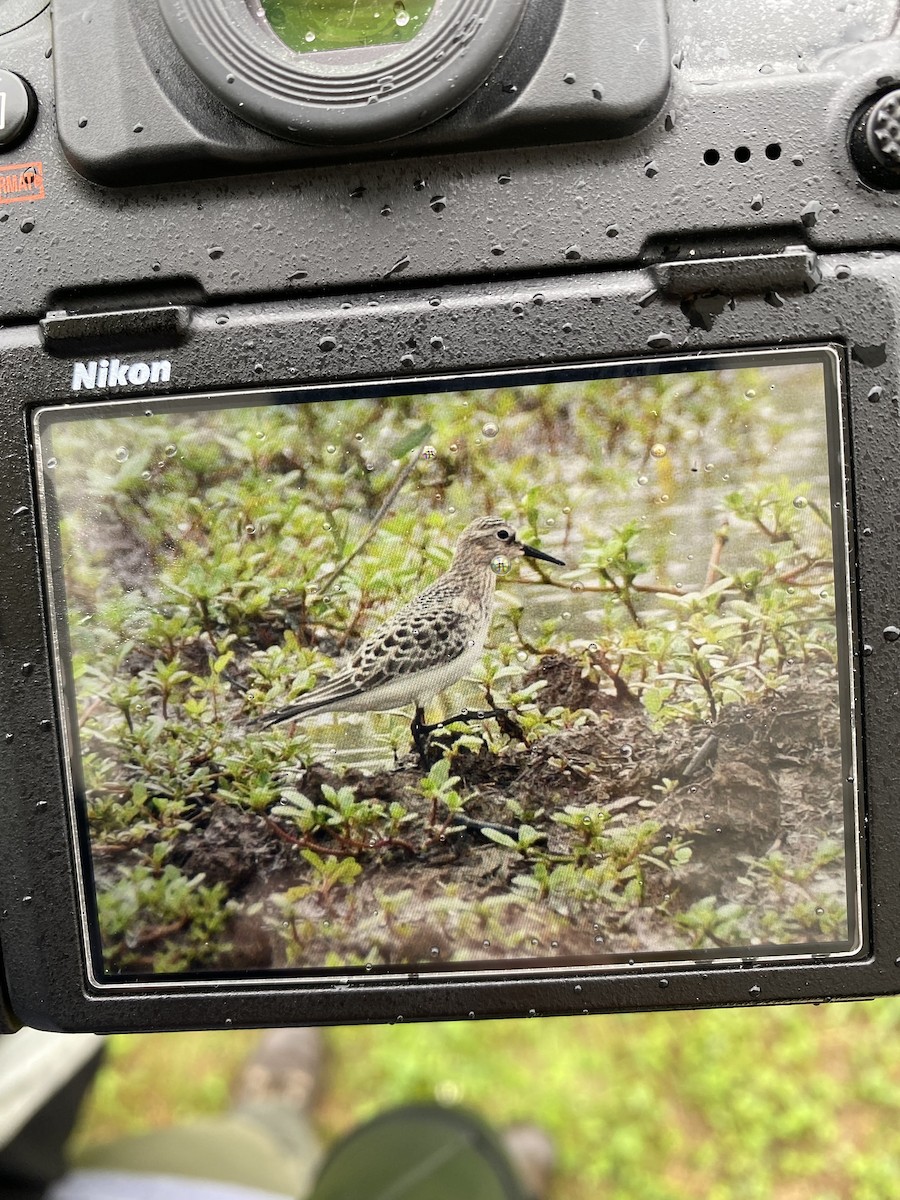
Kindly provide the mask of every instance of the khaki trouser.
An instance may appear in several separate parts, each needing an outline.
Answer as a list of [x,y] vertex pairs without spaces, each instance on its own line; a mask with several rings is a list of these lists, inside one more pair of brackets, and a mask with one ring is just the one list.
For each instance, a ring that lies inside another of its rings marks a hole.
[[83,1155],[75,1165],[87,1168],[162,1174],[239,1184],[303,1200],[527,1200],[495,1135],[482,1120],[467,1112],[431,1106],[414,1106],[388,1111],[342,1138],[324,1158],[312,1130],[284,1107],[258,1105],[221,1117],[121,1140]]

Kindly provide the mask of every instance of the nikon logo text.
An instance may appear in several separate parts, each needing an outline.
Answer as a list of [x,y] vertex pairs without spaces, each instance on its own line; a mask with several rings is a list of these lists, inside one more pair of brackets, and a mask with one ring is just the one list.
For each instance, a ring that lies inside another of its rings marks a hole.
[[167,360],[144,362],[122,363],[117,358],[86,362],[77,362],[74,366],[71,386],[73,391],[117,388],[169,382],[171,374],[171,363]]

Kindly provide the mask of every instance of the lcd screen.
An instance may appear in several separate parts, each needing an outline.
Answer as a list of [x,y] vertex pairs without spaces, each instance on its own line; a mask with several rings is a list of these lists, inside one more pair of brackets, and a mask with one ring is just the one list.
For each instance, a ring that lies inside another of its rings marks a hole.
[[837,351],[823,348],[143,401],[86,398],[35,413],[34,431],[60,704],[90,972],[100,986],[204,977],[293,977],[629,968],[655,963],[852,954],[861,947],[855,704],[851,669],[844,444]]

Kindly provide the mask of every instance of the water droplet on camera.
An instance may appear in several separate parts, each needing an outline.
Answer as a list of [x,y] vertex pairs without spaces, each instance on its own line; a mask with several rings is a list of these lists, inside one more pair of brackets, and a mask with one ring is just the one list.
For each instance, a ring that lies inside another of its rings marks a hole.
[[647,346],[652,349],[670,349],[673,345],[671,336],[663,332],[659,332],[649,336],[646,340]]
[[129,457],[129,452],[127,448],[119,446],[116,450],[114,456],[116,460],[121,463],[126,461]]
[[497,554],[492,559],[490,563],[491,570],[498,576],[504,576],[509,573],[511,566],[509,558],[501,554]]
[[666,446],[661,443],[656,443],[651,446],[650,453],[654,458],[660,459],[666,456],[667,450]]

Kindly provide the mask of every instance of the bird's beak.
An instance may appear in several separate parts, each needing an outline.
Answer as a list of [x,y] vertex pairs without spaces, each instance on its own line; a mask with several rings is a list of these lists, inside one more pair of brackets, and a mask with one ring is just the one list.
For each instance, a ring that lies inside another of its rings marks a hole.
[[556,558],[524,543],[519,543],[522,552],[527,557],[544,561],[563,567],[566,565],[563,561]]

